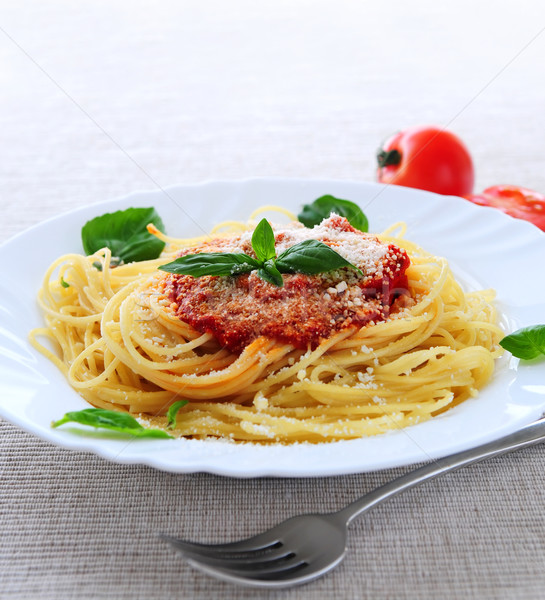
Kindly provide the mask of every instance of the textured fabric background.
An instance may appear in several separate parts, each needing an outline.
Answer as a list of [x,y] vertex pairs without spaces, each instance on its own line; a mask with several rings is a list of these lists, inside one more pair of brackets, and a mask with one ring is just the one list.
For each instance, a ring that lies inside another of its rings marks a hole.
[[[417,123],[447,125],[464,139],[475,157],[478,189],[497,183],[514,183],[545,191],[545,5],[537,0],[478,2],[474,0],[371,3],[341,0],[123,1],[70,2],[66,0],[14,2],[0,0],[0,234],[2,241],[38,222],[69,209],[159,185],[264,175],[373,180],[375,148],[393,131]],[[205,474],[173,475],[144,467],[113,464],[91,455],[61,450],[4,422],[0,423],[0,598],[352,598],[356,599],[471,598],[545,598],[545,449],[539,447],[468,468],[403,495],[353,523],[346,560],[333,573],[310,585],[281,592],[257,592],[218,582],[195,572],[157,538],[158,531],[175,531],[186,537],[214,541],[239,538],[301,511],[333,511],[406,469],[334,478],[234,480]]]

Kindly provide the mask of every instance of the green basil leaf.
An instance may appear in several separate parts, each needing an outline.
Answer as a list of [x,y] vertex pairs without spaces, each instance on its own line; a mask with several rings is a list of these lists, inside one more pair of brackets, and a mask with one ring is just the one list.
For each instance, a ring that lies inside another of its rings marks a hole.
[[61,275],[60,283],[63,288],[69,288],[70,286],[70,284],[64,280],[64,279]]
[[159,267],[160,270],[176,274],[190,275],[195,277],[199,277],[207,275],[220,276],[238,275],[243,273],[247,273],[260,267],[260,263],[251,257],[243,253],[226,253],[214,252],[212,253],[204,253],[190,254],[180,257],[173,261]]
[[507,336],[500,341],[500,345],[516,357],[526,360],[530,360],[545,354],[545,325],[541,324],[522,328]]
[[271,259],[272,260],[265,261],[262,267],[258,269],[257,273],[260,278],[278,287],[283,287],[284,283],[283,280],[282,275],[275,265],[275,261]]
[[346,218],[351,224],[355,228],[363,232],[368,232],[368,219],[358,205],[350,201],[337,198],[331,195],[324,195],[317,199],[311,204],[305,204],[302,211],[298,216],[298,220],[307,227],[311,228],[321,223],[323,219],[328,218],[331,213],[335,213]]
[[167,433],[158,429],[151,429],[145,428],[129,414],[120,412],[94,408],[79,411],[66,413],[62,419],[52,423],[52,427],[56,427],[69,422],[73,422],[97,428],[112,430],[128,434],[132,436],[144,438],[173,438]]
[[83,247],[86,254],[90,255],[105,247],[109,248],[113,256],[126,263],[155,259],[160,255],[165,245],[162,241],[147,231],[146,226],[152,222],[160,231],[164,232],[164,226],[160,217],[153,207],[148,208],[131,208],[101,215],[89,221],[83,226],[81,234]]
[[353,265],[329,246],[320,241],[319,240],[305,240],[289,248],[278,257],[275,264],[279,271],[283,273],[292,273],[297,272],[311,275],[329,271],[345,267],[353,268],[361,274],[361,271],[357,267]]
[[179,411],[182,407],[189,403],[187,400],[180,400],[175,402],[169,407],[167,415],[168,421],[168,425],[166,426],[170,429],[176,425],[176,418]]
[[254,231],[251,240],[252,247],[256,254],[258,261],[267,261],[276,257],[275,242],[275,237],[271,226],[265,218],[260,221]]

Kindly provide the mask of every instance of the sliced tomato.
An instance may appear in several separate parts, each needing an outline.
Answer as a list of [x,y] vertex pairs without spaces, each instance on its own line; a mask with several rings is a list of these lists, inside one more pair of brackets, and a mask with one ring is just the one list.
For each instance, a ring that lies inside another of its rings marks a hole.
[[483,206],[487,206],[496,208],[513,217],[525,220],[532,223],[545,232],[545,195],[529,189],[517,186],[509,185],[498,185],[487,188],[480,194],[474,194],[464,195],[465,198],[476,204]]

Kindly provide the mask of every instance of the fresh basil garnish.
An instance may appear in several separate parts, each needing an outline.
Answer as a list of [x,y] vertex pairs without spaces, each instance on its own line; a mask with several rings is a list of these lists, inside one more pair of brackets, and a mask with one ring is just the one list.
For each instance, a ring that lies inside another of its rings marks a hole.
[[346,267],[354,269],[361,274],[360,270],[327,245],[317,240],[305,240],[289,248],[276,258],[274,232],[266,219],[262,219],[256,228],[252,236],[252,246],[257,256],[257,260],[243,253],[203,253],[191,254],[180,257],[170,263],[159,267],[160,270],[176,274],[190,275],[196,277],[207,275],[216,276],[232,276],[257,270],[258,277],[278,287],[283,287],[282,273],[293,273],[316,274]]
[[269,222],[264,217],[254,230],[251,240],[252,247],[256,255],[258,260],[264,262],[276,258],[275,241],[274,233]]
[[52,423],[52,427],[57,427],[66,423],[72,422],[93,427],[111,430],[127,434],[141,438],[173,438],[169,434],[162,430],[145,428],[129,414],[104,409],[91,408],[78,411],[66,413],[62,419]]
[[283,280],[281,272],[278,269],[273,258],[264,262],[262,267],[258,269],[257,273],[260,278],[278,287],[283,287]]
[[175,402],[169,407],[167,415],[168,422],[167,427],[170,429],[175,428],[177,415],[180,409],[187,404],[188,404],[188,400],[180,400]]
[[172,273],[190,275],[194,277],[199,277],[207,275],[225,276],[234,275],[251,272],[261,266],[260,262],[243,253],[227,253],[214,252],[208,253],[189,254],[178,258],[167,264],[160,266],[159,269]]
[[302,211],[298,216],[298,220],[307,227],[311,228],[319,224],[333,213],[335,213],[347,219],[353,227],[363,232],[367,232],[369,224],[367,218],[359,206],[353,202],[337,198],[331,195],[324,195],[317,199],[311,204],[304,204]]
[[541,324],[532,326],[524,327],[505,337],[500,341],[500,345],[516,357],[526,360],[530,360],[545,354],[545,325]]
[[64,288],[69,288],[70,286],[70,284],[64,280],[64,279],[61,275],[60,282],[61,286]]
[[119,262],[127,263],[154,259],[158,257],[164,248],[165,243],[147,231],[147,225],[152,222],[161,232],[165,231],[162,220],[153,207],[148,208],[131,208],[101,215],[89,221],[83,226],[81,234],[83,247],[86,254],[90,255],[105,247],[110,249],[113,257],[117,258]]
[[360,270],[348,261],[329,246],[320,241],[311,239],[312,240],[305,240],[289,248],[280,255],[276,261],[276,266],[278,270],[284,273],[291,273],[298,272],[310,275],[330,271],[344,267],[348,267],[356,270],[361,274]]

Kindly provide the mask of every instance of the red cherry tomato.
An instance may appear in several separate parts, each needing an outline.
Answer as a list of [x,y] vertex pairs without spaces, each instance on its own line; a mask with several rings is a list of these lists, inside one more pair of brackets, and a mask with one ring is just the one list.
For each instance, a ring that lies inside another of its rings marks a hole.
[[474,181],[474,170],[471,156],[462,141],[454,134],[436,127],[415,127],[393,135],[383,146],[377,155],[378,165],[377,178],[379,182],[393,184],[421,189],[447,195],[463,195],[472,193]]
[[526,220],[532,223],[545,232],[545,195],[526,188],[510,185],[498,185],[486,189],[480,194],[474,195],[472,194],[463,196],[474,203],[483,206],[490,206],[496,208],[513,217]]

